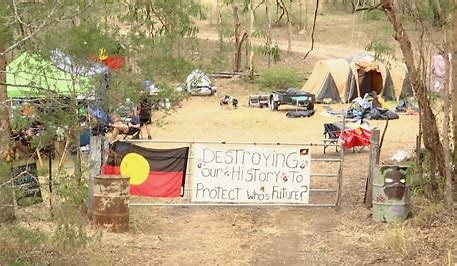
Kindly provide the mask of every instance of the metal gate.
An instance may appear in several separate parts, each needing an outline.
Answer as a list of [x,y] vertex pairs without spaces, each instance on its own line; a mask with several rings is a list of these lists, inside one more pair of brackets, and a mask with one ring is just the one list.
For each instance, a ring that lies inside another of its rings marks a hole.
[[[153,198],[137,196],[131,196],[129,206],[168,206],[172,205],[181,206],[277,206],[326,207],[335,207],[339,206],[341,199],[343,169],[344,153],[341,144],[337,143],[283,143],[261,142],[229,142],[201,141],[147,140],[130,140],[129,142],[145,147],[158,149],[163,148],[168,148],[189,147],[189,151],[186,175],[186,180],[182,197],[176,198]],[[194,181],[193,168],[195,158],[194,147],[197,145],[234,145],[238,147],[258,146],[259,147],[309,147],[311,158],[311,169],[309,184],[309,201],[306,203],[235,203],[213,202],[194,202],[191,200],[192,190],[192,184]],[[328,149],[324,154],[324,148]]]

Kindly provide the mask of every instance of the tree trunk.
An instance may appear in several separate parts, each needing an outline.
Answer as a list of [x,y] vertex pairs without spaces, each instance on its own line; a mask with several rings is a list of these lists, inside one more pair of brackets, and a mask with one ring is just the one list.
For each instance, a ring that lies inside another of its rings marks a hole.
[[443,10],[441,6],[440,0],[434,0],[433,4],[434,4],[436,11],[438,26],[443,27],[446,23],[446,19]]
[[[443,138],[443,144],[445,164],[445,194],[446,202],[448,209],[452,210],[453,206],[453,200],[452,177],[452,166],[450,162],[450,143],[449,139],[450,121],[450,113],[449,115],[450,107],[450,94],[449,94],[451,83],[452,72],[450,68],[449,47],[446,43],[445,55],[446,65],[446,72],[444,85],[443,92],[443,99],[444,103],[443,110],[444,115],[442,132]],[[447,31],[444,32],[447,34]]]
[[238,13],[238,7],[234,1],[232,4],[233,13],[234,31],[235,45],[234,66],[234,72],[239,72],[241,67],[241,48],[242,44],[240,34],[240,25]]
[[[302,0],[300,0],[298,1],[299,7],[299,29],[302,29],[303,27],[303,5]],[[266,2],[268,2],[267,0]]]
[[290,20],[288,20],[287,25],[288,26],[287,37],[288,41],[287,46],[287,53],[291,53],[292,49],[291,50],[292,34],[292,21]]
[[222,14],[220,4],[220,0],[217,0],[216,5],[218,17],[218,25],[219,43],[219,51],[222,52],[223,48],[223,35]]
[[290,14],[291,7],[289,7],[281,0],[281,5],[286,15],[287,23],[287,53],[289,53],[291,52],[291,48],[292,30],[292,20]]
[[9,222],[14,220],[14,193],[10,182],[11,176],[11,169],[8,161],[10,159],[10,135],[9,112],[6,104],[4,104],[7,99],[7,92],[6,83],[6,59],[3,53],[5,49],[4,45],[0,39],[0,103],[2,103],[0,106],[0,154],[2,158],[0,158],[0,223]]
[[414,91],[416,95],[423,117],[422,124],[424,145],[431,155],[435,157],[440,175],[444,176],[445,174],[444,153],[442,143],[440,139],[436,118],[431,107],[427,94],[427,90],[426,81],[421,78],[420,69],[417,68],[414,61],[414,56],[411,43],[407,34],[398,16],[398,12],[392,1],[394,0],[381,0],[380,3],[383,10],[386,14],[390,22],[394,26],[395,35],[394,37],[400,45],[401,50],[403,54],[404,60],[410,76]]
[[267,45],[269,50],[268,53],[268,68],[270,68],[271,64],[271,57],[272,57],[271,53],[272,43],[271,39],[272,21],[271,16],[269,10],[269,1],[265,1],[265,8],[267,19]]
[[250,0],[249,7],[248,6],[250,16],[249,35],[249,74],[251,79],[253,79],[254,75],[254,46],[252,40],[254,29],[254,19],[255,15],[254,4],[254,0]]
[[309,5],[308,0],[306,0],[305,5],[305,27],[304,25],[306,32],[308,29],[308,9]]
[[[453,77],[452,82],[453,86],[451,94],[453,95],[452,104],[452,114],[453,148],[453,155],[454,169],[453,174],[455,195],[457,195],[457,136],[457,78]],[[457,11],[454,11],[453,20],[453,41],[452,45],[453,53],[454,58],[452,58],[452,73],[456,74],[457,72],[457,15]],[[454,0],[454,8],[457,8],[457,0]]]

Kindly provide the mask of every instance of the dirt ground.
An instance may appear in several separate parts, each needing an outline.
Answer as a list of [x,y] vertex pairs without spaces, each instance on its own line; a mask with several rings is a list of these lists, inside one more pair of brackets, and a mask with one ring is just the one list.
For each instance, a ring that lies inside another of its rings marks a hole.
[[[200,206],[182,207],[177,206],[161,207],[131,207],[131,232],[123,234],[106,233],[103,238],[102,249],[115,264],[137,264],[141,265],[162,264],[172,264],[193,265],[200,264],[223,265],[257,264],[276,265],[280,264],[293,265],[316,264],[389,263],[400,262],[395,258],[383,253],[382,243],[378,244],[376,236],[391,225],[374,223],[369,211],[362,206],[369,155],[367,150],[360,153],[346,152],[344,167],[342,206],[339,210],[331,208],[275,207],[204,207]],[[219,95],[211,97],[194,97],[183,103],[182,107],[165,119],[166,126],[154,130],[154,140],[208,141],[283,142],[322,143],[323,123],[337,120],[337,118],[323,115],[323,105],[316,105],[316,115],[309,118],[290,119],[285,116],[285,107],[281,107],[278,112],[247,107],[248,96],[243,94],[241,89],[236,90],[237,82],[232,80],[218,80]],[[414,146],[418,120],[417,116],[401,116],[400,120],[390,121],[382,150],[381,161],[389,158],[396,150],[403,149],[411,152]],[[227,91],[240,93],[236,95],[245,104],[236,109],[220,107],[218,103],[219,98]],[[371,126],[383,129],[385,122],[380,121],[370,121]],[[423,261],[412,258],[416,262],[430,262],[428,257]],[[345,107],[342,105],[333,105],[335,109]]]
[[[159,265],[240,265],[253,264],[257,265],[386,264],[447,264],[450,255],[457,259],[455,221],[439,221],[439,210],[414,218],[403,224],[383,224],[374,222],[370,211],[364,207],[363,201],[368,164],[369,153],[366,149],[360,153],[347,151],[344,158],[342,198],[341,208],[293,207],[276,207],[272,206],[252,207],[232,206],[228,207],[176,206],[159,207],[133,206],[130,211],[130,232],[119,234],[105,232],[96,248],[96,256],[92,254],[86,255],[91,265]],[[153,140],[196,141],[322,143],[324,122],[334,122],[338,118],[326,116],[322,105],[315,105],[316,114],[309,118],[286,118],[286,107],[281,106],[279,112],[247,107],[249,89],[244,87],[242,82],[230,79],[215,80],[219,90],[215,97],[193,97],[183,102],[181,108],[164,118],[157,114],[154,118],[163,122],[163,126],[154,128]],[[401,116],[399,120],[390,121],[382,148],[381,161],[387,160],[398,150],[402,149],[412,154],[418,129],[418,116]],[[344,57],[362,51],[364,46],[359,40],[370,40],[356,34],[350,44],[323,40],[315,44],[315,50],[311,54],[312,60]],[[218,100],[226,94],[238,97],[240,104],[237,109],[221,107]],[[217,35],[213,29],[200,30],[199,38],[216,41]],[[306,52],[310,42],[304,41],[295,41],[292,46],[294,52]],[[371,127],[384,128],[385,121],[370,121]],[[346,105],[331,105],[336,110],[349,107]],[[342,16],[347,26],[353,20]],[[286,41],[278,41],[280,47],[285,48]],[[427,228],[417,225],[424,220]],[[135,197],[132,201],[142,201]],[[307,68],[312,69],[311,63]]]
[[[170,265],[244,265],[248,264],[265,265],[355,264],[432,263],[444,263],[447,255],[446,245],[433,243],[428,233],[423,233],[416,227],[405,231],[402,226],[374,223],[370,212],[363,205],[369,153],[367,149],[359,153],[346,152],[344,160],[342,204],[340,208],[266,207],[205,207],[199,206],[131,207],[131,229],[129,233],[121,234],[105,233],[100,246],[110,263],[148,265],[161,264]],[[219,89],[217,95],[212,97],[194,97],[182,103],[182,107],[161,121],[164,125],[154,129],[154,139],[167,141],[212,141],[322,143],[324,122],[334,122],[338,118],[326,116],[322,105],[315,106],[316,114],[309,118],[290,119],[285,116],[288,107],[281,107],[278,112],[247,107],[250,88],[245,88],[238,80],[222,79],[215,82]],[[398,150],[403,149],[412,153],[418,128],[418,116],[401,116],[399,120],[390,121],[382,148],[381,161],[387,160]],[[319,59],[337,58],[363,51],[364,44],[355,45],[324,40],[315,45],[308,68],[312,70],[312,63]],[[217,34],[211,25],[200,23],[199,39],[217,40]],[[221,107],[218,100],[226,94],[237,97],[241,105],[236,109]],[[292,46],[294,52],[305,53],[310,44],[306,41],[295,40]],[[385,121],[369,121],[372,127],[384,128]],[[332,105],[334,109],[348,108],[347,105]],[[280,47],[285,49],[286,41],[277,41]],[[446,236],[446,227],[440,230]],[[432,243],[436,248],[430,250]],[[162,118],[157,114],[155,119]]]

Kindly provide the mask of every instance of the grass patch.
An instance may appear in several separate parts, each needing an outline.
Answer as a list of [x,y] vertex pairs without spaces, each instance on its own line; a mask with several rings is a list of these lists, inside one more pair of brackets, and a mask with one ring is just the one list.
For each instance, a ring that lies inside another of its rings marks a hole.
[[416,234],[413,229],[409,227],[404,223],[393,223],[388,225],[383,232],[382,231],[377,241],[380,249],[384,251],[385,254],[390,254],[389,256],[398,258],[411,259],[417,254],[415,237]]
[[257,81],[260,86],[260,91],[282,90],[286,89],[290,87],[300,87],[301,81],[299,74],[295,71],[288,68],[284,68],[274,67],[263,71]]

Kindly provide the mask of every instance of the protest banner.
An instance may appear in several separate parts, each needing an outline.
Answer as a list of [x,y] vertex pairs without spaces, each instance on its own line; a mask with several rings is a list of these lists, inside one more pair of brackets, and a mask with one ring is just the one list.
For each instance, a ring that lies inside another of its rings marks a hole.
[[227,144],[223,145],[217,144],[195,144],[194,149],[192,193],[191,200],[195,202],[253,203],[308,203],[309,199],[311,158],[309,147],[297,147],[263,146],[253,145],[242,147],[231,147]]

